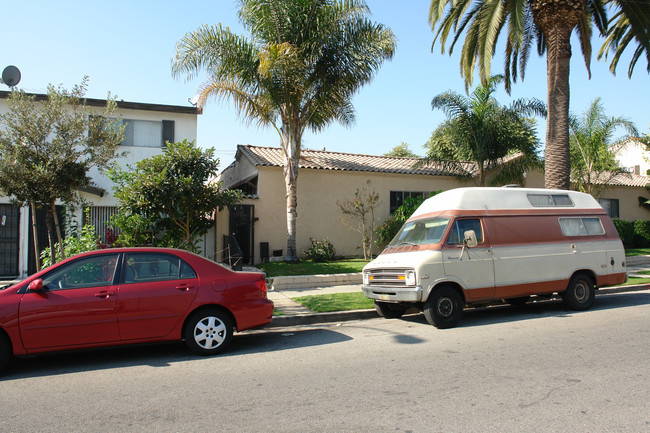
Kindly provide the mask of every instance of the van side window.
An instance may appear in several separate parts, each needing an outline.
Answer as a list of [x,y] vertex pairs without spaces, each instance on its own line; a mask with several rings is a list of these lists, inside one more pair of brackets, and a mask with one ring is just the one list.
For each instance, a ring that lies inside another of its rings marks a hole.
[[574,204],[568,194],[527,194],[527,198],[533,207],[573,207]]
[[559,222],[563,233],[566,236],[587,236],[604,235],[605,231],[599,218],[591,218],[593,217],[585,218],[574,217],[572,218],[559,218]]
[[451,245],[463,243],[463,236],[466,230],[474,230],[476,234],[478,243],[483,243],[483,236],[481,223],[479,219],[463,219],[461,220],[456,220],[453,224],[452,230],[449,236],[447,243]]

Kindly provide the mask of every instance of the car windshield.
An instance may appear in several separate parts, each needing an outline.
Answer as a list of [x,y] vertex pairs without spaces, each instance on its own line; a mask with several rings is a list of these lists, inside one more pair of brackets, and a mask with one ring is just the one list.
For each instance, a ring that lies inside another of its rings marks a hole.
[[423,219],[405,223],[387,247],[394,247],[408,245],[435,244],[440,242],[449,222],[449,218],[443,217],[434,217],[436,218]]

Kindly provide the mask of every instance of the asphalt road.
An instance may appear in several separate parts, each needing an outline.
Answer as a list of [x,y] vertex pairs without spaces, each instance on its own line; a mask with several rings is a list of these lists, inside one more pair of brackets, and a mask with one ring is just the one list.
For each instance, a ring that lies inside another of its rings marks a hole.
[[421,314],[398,320],[375,319],[334,324],[260,330],[237,335],[228,353],[212,358],[196,358],[178,344],[45,356],[16,361],[0,380],[0,432],[203,432],[207,431],[266,432],[650,432],[650,291],[598,296],[594,310],[570,313],[558,302],[467,311],[460,327],[441,331],[428,325]]

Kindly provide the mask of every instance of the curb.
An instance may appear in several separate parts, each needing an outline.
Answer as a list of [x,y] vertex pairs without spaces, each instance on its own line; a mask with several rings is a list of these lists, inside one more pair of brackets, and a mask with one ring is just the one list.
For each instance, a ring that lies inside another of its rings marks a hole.
[[[355,310],[323,313],[301,314],[281,316],[274,316],[269,324],[265,325],[264,328],[285,327],[303,325],[311,325],[316,324],[371,319],[380,317],[374,308],[365,310]],[[645,284],[641,285],[623,286],[601,289],[596,290],[596,296],[603,295],[650,290],[650,284]]]

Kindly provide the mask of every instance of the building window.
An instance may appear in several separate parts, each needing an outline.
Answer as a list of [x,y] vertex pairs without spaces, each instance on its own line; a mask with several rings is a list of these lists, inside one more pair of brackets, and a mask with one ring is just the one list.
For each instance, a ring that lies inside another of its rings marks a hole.
[[599,198],[597,200],[600,205],[604,208],[610,218],[620,218],[619,209],[619,199],[603,199]]
[[390,214],[392,214],[404,203],[405,199],[410,197],[417,198],[424,198],[428,197],[428,192],[399,191],[398,191],[390,191]]
[[167,120],[157,121],[124,119],[125,129],[125,138],[121,144],[124,146],[147,147],[165,147],[165,142],[174,142],[174,121]]

